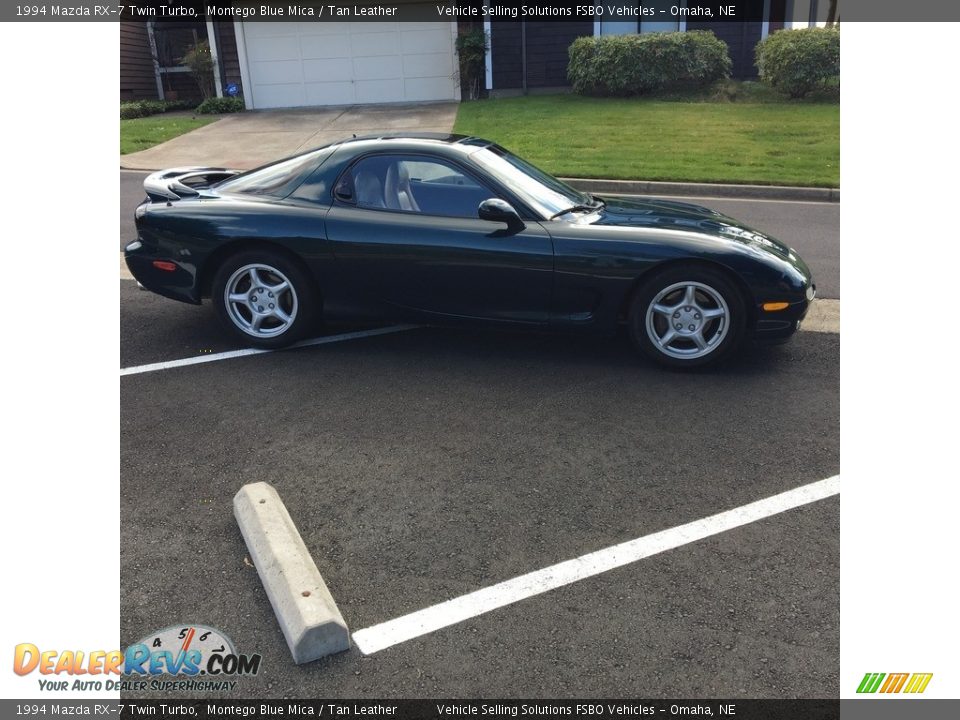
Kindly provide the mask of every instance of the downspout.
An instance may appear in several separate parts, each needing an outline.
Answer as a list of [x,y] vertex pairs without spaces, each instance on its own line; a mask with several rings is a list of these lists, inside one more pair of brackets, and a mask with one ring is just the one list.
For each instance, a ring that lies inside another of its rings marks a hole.
[[223,98],[223,86],[221,78],[222,71],[219,59],[218,46],[216,36],[216,32],[215,23],[207,17],[206,24],[208,39],[208,43],[214,68],[215,89],[217,98]]
[[165,96],[158,58],[155,38],[154,33],[154,26],[153,21],[147,21],[146,26],[154,71],[159,101],[165,100]]
[[[493,38],[491,21],[488,15],[484,17],[483,24],[483,30],[486,37],[485,78],[485,87],[488,92],[493,89],[493,72],[492,49]],[[489,0],[485,0],[484,6],[489,8]]]

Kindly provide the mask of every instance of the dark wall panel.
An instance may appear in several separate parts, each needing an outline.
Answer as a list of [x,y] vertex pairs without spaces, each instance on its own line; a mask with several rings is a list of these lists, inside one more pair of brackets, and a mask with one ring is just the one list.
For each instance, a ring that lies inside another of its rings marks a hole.
[[758,21],[744,22],[696,22],[689,20],[687,24],[687,30],[710,30],[720,39],[727,43],[733,65],[732,72],[732,78],[748,79],[757,77],[758,71],[754,63],[754,51],[761,38],[762,28],[762,22]]
[[217,39],[218,57],[223,71],[224,89],[225,94],[226,84],[235,83],[240,89],[240,94],[243,95],[243,90],[240,72],[240,65],[234,27],[233,22],[223,22],[215,21],[214,26]]
[[158,95],[152,56],[145,22],[120,22],[120,100],[157,99]]
[[[531,88],[565,86],[569,84],[567,80],[568,48],[577,37],[593,34],[593,21],[567,22],[527,21],[526,26],[527,60],[527,86]],[[521,22],[492,22],[491,45],[493,65],[493,86],[495,90],[522,88]]]

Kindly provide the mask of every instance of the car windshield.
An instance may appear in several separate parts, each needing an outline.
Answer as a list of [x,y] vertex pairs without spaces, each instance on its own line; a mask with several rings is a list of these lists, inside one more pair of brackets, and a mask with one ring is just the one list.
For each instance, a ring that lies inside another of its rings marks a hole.
[[571,208],[591,203],[591,198],[557,179],[497,145],[490,145],[480,149],[471,155],[471,159],[484,167],[494,176],[545,218],[549,218]]

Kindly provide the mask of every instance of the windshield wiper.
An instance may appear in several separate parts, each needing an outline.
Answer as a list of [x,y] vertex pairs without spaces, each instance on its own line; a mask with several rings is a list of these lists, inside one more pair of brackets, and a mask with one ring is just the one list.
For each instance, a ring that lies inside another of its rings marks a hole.
[[591,204],[578,204],[565,209],[556,213],[548,219],[552,220],[558,217],[572,212],[591,211],[599,210],[605,206],[605,202],[589,196],[594,202]]

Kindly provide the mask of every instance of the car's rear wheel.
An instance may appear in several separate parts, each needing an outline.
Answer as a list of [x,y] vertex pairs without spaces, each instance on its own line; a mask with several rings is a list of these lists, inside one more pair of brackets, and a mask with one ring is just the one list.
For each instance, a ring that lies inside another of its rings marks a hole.
[[723,272],[710,268],[698,266],[675,266],[658,273],[643,284],[634,296],[629,317],[630,334],[635,344],[648,356],[661,365],[677,368],[702,367],[720,362],[736,352],[742,344],[746,323],[746,306],[739,291]]
[[316,293],[306,274],[297,263],[280,253],[265,250],[243,252],[230,257],[220,266],[213,280],[212,296],[218,315],[227,328],[244,343],[258,347],[269,348],[284,347],[302,338],[312,322],[316,309]]

